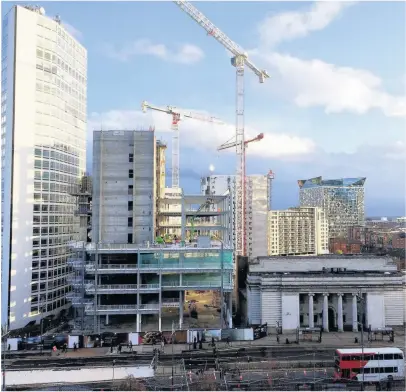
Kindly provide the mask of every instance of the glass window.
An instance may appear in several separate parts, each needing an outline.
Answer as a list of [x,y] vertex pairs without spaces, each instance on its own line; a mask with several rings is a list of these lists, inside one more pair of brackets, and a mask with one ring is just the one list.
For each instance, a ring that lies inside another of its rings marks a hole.
[[393,354],[391,353],[389,354],[384,354],[384,360],[393,360]]

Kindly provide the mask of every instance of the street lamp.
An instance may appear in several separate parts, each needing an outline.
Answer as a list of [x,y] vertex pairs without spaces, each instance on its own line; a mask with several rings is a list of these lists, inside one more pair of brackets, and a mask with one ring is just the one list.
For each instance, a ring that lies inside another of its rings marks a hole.
[[364,360],[364,326],[362,320],[363,322],[364,308],[364,303],[365,301],[362,295],[362,290],[360,290],[357,295],[357,299],[359,300],[361,307],[361,323],[358,322],[359,327],[360,325],[361,331],[361,362],[362,360],[361,367],[362,377],[361,390],[364,390],[364,384],[365,380],[364,375],[364,368],[363,364]]

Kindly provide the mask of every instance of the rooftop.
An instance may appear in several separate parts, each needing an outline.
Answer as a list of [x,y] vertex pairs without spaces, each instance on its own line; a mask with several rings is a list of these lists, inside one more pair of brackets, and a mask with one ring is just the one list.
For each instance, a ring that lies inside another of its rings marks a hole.
[[313,178],[304,180],[298,180],[298,184],[300,189],[319,187],[363,187],[367,177],[349,178],[331,179],[323,180],[321,176]]

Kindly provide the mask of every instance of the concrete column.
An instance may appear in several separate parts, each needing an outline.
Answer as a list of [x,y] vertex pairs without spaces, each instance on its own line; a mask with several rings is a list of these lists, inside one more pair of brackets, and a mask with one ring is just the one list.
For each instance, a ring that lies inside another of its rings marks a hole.
[[159,295],[159,328],[158,326],[159,332],[162,332],[162,271],[160,271],[159,274],[159,290],[160,288]]
[[180,291],[179,294],[179,303],[180,301],[179,308],[179,327],[180,331],[182,329],[183,321],[184,302],[184,296],[182,291]]
[[108,324],[109,326],[109,315],[106,315],[105,323],[107,327]]
[[338,318],[337,322],[338,330],[339,332],[343,332],[343,301],[342,299],[343,295],[342,293],[338,293],[338,301],[337,318]]
[[136,323],[137,331],[135,332],[141,332],[141,314],[137,314],[136,317]]
[[314,310],[314,305],[313,300],[314,294],[310,293],[309,295],[308,293],[309,299],[309,312],[308,310],[309,316],[309,326],[310,328],[314,328],[314,313],[313,308]]
[[228,295],[228,306],[229,320],[228,325],[229,323],[229,328],[232,328],[232,312],[233,306],[232,308],[233,300],[233,294],[231,291]]
[[328,295],[330,294],[324,293],[323,296],[324,296],[323,301],[323,328],[324,332],[329,332],[328,323]]
[[358,319],[357,300],[357,294],[355,293],[353,293],[352,306],[352,316],[353,332],[357,332],[358,330]]

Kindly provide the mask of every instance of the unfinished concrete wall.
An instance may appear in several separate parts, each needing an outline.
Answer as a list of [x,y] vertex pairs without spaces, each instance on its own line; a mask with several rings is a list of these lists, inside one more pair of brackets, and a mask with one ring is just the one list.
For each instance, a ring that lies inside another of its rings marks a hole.
[[94,242],[119,243],[141,243],[153,240],[154,215],[155,155],[155,139],[153,131],[95,131],[93,139],[93,238]]

